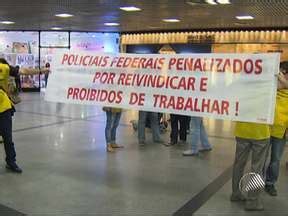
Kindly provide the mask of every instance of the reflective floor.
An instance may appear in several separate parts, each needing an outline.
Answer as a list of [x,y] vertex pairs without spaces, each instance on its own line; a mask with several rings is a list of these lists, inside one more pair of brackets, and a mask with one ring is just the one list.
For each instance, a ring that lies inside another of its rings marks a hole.
[[[277,185],[279,196],[273,197],[263,194],[265,211],[260,213],[248,213],[243,210],[243,205],[229,202],[229,196],[231,192],[231,168],[233,161],[235,146],[233,135],[233,123],[226,121],[204,120],[213,150],[210,152],[202,153],[197,157],[182,157],[182,151],[188,146],[179,146],[167,147],[152,142],[150,130],[146,132],[147,145],[143,147],[138,147],[137,133],[133,131],[130,120],[137,119],[137,111],[125,111],[122,116],[117,136],[118,143],[126,147],[112,154],[106,154],[104,136],[105,114],[100,107],[50,103],[43,101],[43,93],[22,93],[22,102],[17,107],[13,128],[18,162],[24,171],[21,175],[5,172],[4,151],[1,147],[3,157],[0,169],[0,215],[7,215],[1,213],[1,209],[7,208],[13,214],[42,215],[168,215],[220,215],[288,215],[288,171],[285,164],[287,159],[287,148],[284,157],[279,181]],[[163,134],[163,140],[169,141],[169,131]]]

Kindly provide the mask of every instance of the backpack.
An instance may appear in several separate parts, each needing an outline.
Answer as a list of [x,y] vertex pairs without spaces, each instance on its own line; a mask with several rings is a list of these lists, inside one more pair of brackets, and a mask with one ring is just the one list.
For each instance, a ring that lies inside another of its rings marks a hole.
[[21,100],[18,89],[17,88],[15,82],[15,78],[13,77],[9,77],[8,88],[8,95],[10,99],[13,103],[13,104],[17,104],[21,102]]

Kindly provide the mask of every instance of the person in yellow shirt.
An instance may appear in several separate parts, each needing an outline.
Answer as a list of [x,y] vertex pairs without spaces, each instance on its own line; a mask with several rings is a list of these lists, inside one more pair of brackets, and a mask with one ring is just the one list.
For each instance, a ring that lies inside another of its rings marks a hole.
[[274,123],[271,127],[271,141],[270,139],[271,152],[270,161],[266,171],[265,190],[269,195],[273,196],[277,196],[277,191],[275,185],[277,181],[279,174],[280,162],[283,154],[286,141],[285,134],[287,129],[288,123],[288,111],[286,111],[288,106],[288,65],[288,61],[280,62],[280,73],[278,77],[278,88],[276,100],[275,118]]
[[22,173],[22,169],[17,165],[16,160],[16,154],[14,144],[12,140],[12,116],[14,112],[14,108],[12,103],[7,94],[8,90],[8,85],[9,77],[12,72],[12,68],[9,65],[6,60],[1,58],[0,61],[0,133],[3,139],[5,152],[6,154],[6,168],[14,172],[18,173]]
[[[250,150],[252,152],[251,171],[260,175],[264,178],[264,173],[263,171],[268,152],[269,152],[270,142],[272,146],[271,153],[271,161],[267,171],[267,174],[265,190],[267,191],[267,184],[269,184],[270,180],[275,174],[275,160],[280,162],[281,154],[279,152],[283,151],[283,147],[285,143],[283,140],[286,128],[282,126],[277,125],[277,123],[270,128],[271,126],[264,124],[237,122],[235,127],[236,147],[235,159],[233,167],[232,188],[232,194],[230,198],[231,201],[243,201],[245,200],[241,193],[239,189],[239,184],[240,180],[244,173],[244,169],[247,162]],[[259,194],[252,197],[251,196],[246,200],[245,209],[248,210],[262,210],[264,209],[259,197]],[[288,88],[288,82],[283,73],[283,66],[288,69],[288,63],[280,63],[280,71],[282,71],[278,76],[278,89],[284,88]],[[277,105],[276,110],[275,119],[279,119],[277,112]],[[279,96],[279,90],[277,94],[277,100]],[[287,114],[287,124],[288,122],[288,112]],[[288,91],[287,96],[288,98]],[[278,171],[279,173],[279,166]]]
[[46,73],[50,71],[45,68],[40,70],[38,69],[26,68],[20,69],[18,74],[17,68],[10,66],[4,58],[0,58],[0,135],[2,136],[6,155],[6,167],[7,169],[17,173],[22,173],[22,169],[17,165],[16,160],[16,153],[13,141],[12,140],[12,117],[15,111],[14,106],[9,97],[9,75],[14,77],[20,74],[27,75],[32,75],[42,73]]

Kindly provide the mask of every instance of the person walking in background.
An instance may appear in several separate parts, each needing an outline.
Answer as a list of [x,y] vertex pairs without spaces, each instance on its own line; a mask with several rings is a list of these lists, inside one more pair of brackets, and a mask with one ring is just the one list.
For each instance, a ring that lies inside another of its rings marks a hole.
[[106,125],[105,130],[106,148],[107,152],[114,152],[114,149],[117,148],[123,148],[123,146],[116,144],[116,131],[120,121],[121,115],[122,110],[119,108],[103,107],[103,111],[107,112],[106,113]]
[[[165,146],[169,146],[174,145],[178,143],[178,135],[180,139],[180,143],[185,144],[186,142],[188,125],[189,121],[189,117],[187,116],[175,114],[170,114],[171,129],[170,138],[170,142],[168,143],[164,143]],[[179,126],[180,124],[180,128],[179,130]]]
[[152,135],[153,137],[153,141],[156,143],[163,143],[163,142],[160,137],[160,130],[158,117],[158,113],[152,112],[143,111],[139,111],[138,130],[138,141],[140,146],[144,146],[145,144],[145,131],[146,119],[148,118],[150,119]]
[[[190,122],[191,142],[191,147],[187,150],[183,152],[183,156],[194,156],[198,155],[199,151],[203,151],[201,152],[207,151],[211,151],[212,149],[211,145],[209,142],[205,128],[203,123],[203,119],[202,117],[198,117],[192,116]],[[198,146],[199,142],[201,145],[203,147],[198,150]]]
[[48,79],[50,72],[51,74],[50,67],[50,63],[47,62],[45,65],[46,70],[45,75],[45,89],[47,87]]
[[273,196],[277,196],[277,191],[275,185],[278,179],[281,159],[285,148],[286,140],[285,134],[287,129],[288,119],[288,111],[286,111],[288,106],[288,65],[288,61],[280,62],[280,73],[278,76],[278,87],[276,100],[276,104],[274,124],[271,127],[271,137],[270,142],[271,152],[270,161],[266,173],[265,190],[269,195]]
[[20,92],[22,91],[21,85],[20,70],[19,72],[20,67],[18,66],[19,65],[15,66],[16,75],[15,78],[15,82],[17,90]]

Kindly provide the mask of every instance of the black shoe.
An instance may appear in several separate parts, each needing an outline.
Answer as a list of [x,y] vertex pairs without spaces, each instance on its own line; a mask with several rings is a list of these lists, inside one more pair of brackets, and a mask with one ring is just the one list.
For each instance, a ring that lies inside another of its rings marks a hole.
[[13,172],[18,173],[22,173],[22,169],[20,167],[19,168],[17,164],[10,165],[6,164],[6,169],[7,169]]
[[274,185],[265,185],[265,191],[271,196],[277,196],[277,191]]

